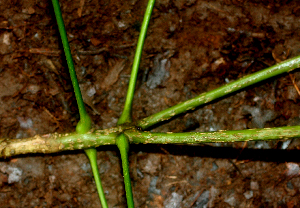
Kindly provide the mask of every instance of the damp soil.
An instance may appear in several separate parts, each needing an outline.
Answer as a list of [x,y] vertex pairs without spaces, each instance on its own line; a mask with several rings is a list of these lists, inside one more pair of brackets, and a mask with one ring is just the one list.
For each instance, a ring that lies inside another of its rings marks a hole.
[[[256,1],[222,0],[215,1],[177,0],[161,0],[156,2],[144,47],[135,95],[133,119],[137,120],[239,78],[300,54],[299,6],[297,1],[289,0]],[[289,207],[299,207],[300,180],[299,175],[299,140],[284,141],[210,144],[185,146],[175,145],[132,145],[129,154],[134,199],[136,207]],[[52,7],[50,0],[0,1],[0,138],[20,138],[53,132],[74,132],[79,117]],[[114,126],[121,114],[140,28],[147,2],[134,0],[125,1],[115,0],[74,0],[61,1],[61,6],[78,77],[86,106],[96,128],[103,129]],[[45,155],[28,155],[0,160],[0,206],[6,207],[101,207],[87,157],[82,151]],[[272,127],[300,124],[299,95],[295,86],[300,86],[300,73],[297,71],[273,78],[176,118],[151,130],[158,132],[193,132]],[[109,207],[126,207],[120,158],[116,146],[98,147],[98,164]]]

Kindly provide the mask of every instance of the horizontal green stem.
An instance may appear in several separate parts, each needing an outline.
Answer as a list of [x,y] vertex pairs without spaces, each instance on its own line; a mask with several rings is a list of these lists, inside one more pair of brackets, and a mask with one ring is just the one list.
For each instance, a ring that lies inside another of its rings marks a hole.
[[101,130],[99,131],[89,132],[84,134],[76,133],[78,132],[60,134],[56,133],[41,135],[35,135],[34,137],[21,139],[0,139],[0,157],[8,157],[16,155],[24,154],[37,153],[45,153],[45,154],[71,150],[81,149],[85,149],[105,145],[112,145],[116,144],[115,140],[117,133],[112,132],[109,130]]
[[137,126],[143,129],[147,129],[156,124],[163,121],[168,120],[173,117],[177,115],[193,109],[200,106],[204,104],[210,103],[212,101],[252,85],[275,76],[279,75],[283,73],[288,72],[300,66],[300,56],[298,56],[280,63],[273,66],[252,74],[244,77],[240,79],[227,84],[223,86],[208,92],[201,94],[194,98],[178,104],[169,108],[152,115],[141,120],[136,123],[136,127]]
[[65,134],[58,134],[58,133],[42,135],[37,135],[31,138],[21,139],[0,139],[0,158],[23,154],[36,153],[52,153],[71,150],[83,149],[105,145],[115,145],[117,136],[123,131],[131,144],[147,143],[158,144],[193,144],[200,143],[223,142],[233,142],[267,140],[288,139],[300,137],[300,126],[290,126],[288,127],[282,127],[259,129],[238,130],[232,131],[202,132],[176,133],[159,133],[143,132],[131,129],[123,130],[119,128],[113,128],[105,130],[100,130],[94,131],[84,134],[73,133]]
[[139,144],[139,143],[148,144],[150,143],[155,144],[187,144],[206,143],[229,142],[255,141],[268,140],[288,139],[291,138],[300,137],[300,126],[291,126],[289,127],[280,127],[274,128],[256,129],[238,130],[228,131],[206,132],[198,132],[176,133],[171,133],[173,132],[166,133],[136,132],[126,131],[125,134],[129,139],[129,142]]

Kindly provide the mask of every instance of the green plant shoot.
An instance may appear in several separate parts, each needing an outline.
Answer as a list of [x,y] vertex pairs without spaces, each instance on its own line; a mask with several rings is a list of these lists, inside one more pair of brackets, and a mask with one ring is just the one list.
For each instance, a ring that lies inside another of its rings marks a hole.
[[[73,61],[68,41],[67,35],[60,8],[58,0],[52,0],[52,2],[54,9],[60,34],[61,37],[69,71],[72,82],[79,111],[80,116],[80,120],[76,127],[76,131],[80,134],[84,134],[88,132],[91,128],[91,119],[86,111],[84,103],[82,97],[79,85],[77,78]],[[101,201],[102,207],[106,208],[107,204],[104,192],[101,183],[97,163],[97,156],[95,147],[90,149],[85,149],[85,152],[89,159],[94,177],[100,201]]]
[[[132,105],[135,89],[138,71],[143,47],[146,36],[148,26],[155,2],[155,0],[149,0],[144,17],[140,33],[136,51],[132,68],[130,80],[125,103],[124,108],[122,114],[117,123],[117,125],[127,124],[132,122]],[[125,188],[127,201],[128,208],[133,208],[134,206],[131,184],[129,169],[128,153],[129,149],[129,142],[127,137],[123,133],[116,139],[116,143],[119,149],[121,156],[123,172]]]

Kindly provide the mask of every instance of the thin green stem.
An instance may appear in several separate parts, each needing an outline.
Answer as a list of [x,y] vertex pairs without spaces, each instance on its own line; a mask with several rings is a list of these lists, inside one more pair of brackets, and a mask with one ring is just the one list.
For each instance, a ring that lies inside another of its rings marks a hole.
[[[81,93],[79,85],[77,78],[73,61],[70,49],[66,31],[60,7],[58,0],[52,0],[52,1],[59,30],[63,45],[64,51],[66,58],[69,71],[72,82],[79,111],[80,119],[76,127],[76,131],[81,134],[85,134],[91,129],[92,121],[85,108],[84,102]],[[85,149],[85,153],[86,153],[90,161],[95,181],[100,201],[101,201],[102,207],[107,207],[107,203],[105,197],[102,187],[100,178],[97,164],[96,149],[93,148],[89,149]]]
[[202,94],[194,98],[178,104],[169,108],[152,115],[141,120],[137,122],[136,126],[137,126],[143,129],[147,129],[156,124],[163,121],[168,120],[173,117],[177,115],[193,109],[200,106],[204,104],[210,103],[210,102],[219,98],[233,93],[244,88],[262,81],[278,75],[283,73],[288,72],[300,66],[300,56],[297,56],[268,68],[244,77],[236,81],[234,81],[216,89]]
[[132,105],[134,94],[136,83],[138,71],[142,53],[142,51],[149,23],[152,12],[154,6],[155,0],[149,0],[144,17],[139,37],[136,51],[132,68],[130,80],[125,103],[124,108],[124,109],[121,116],[118,121],[118,125],[132,122]]
[[91,148],[93,149],[86,149],[85,152],[88,157],[90,161],[91,166],[95,181],[98,193],[102,207],[103,208],[108,208],[107,202],[105,197],[105,193],[104,193],[100,178],[100,176],[97,164],[97,160],[93,159],[96,158],[97,158],[97,152],[95,148]]
[[[132,123],[132,105],[135,89],[141,56],[144,43],[147,31],[155,1],[156,0],[149,0],[144,17],[140,33],[136,51],[132,68],[131,75],[128,88],[126,99],[123,111],[116,125],[121,125],[127,123]],[[120,152],[121,156],[123,171],[124,180],[127,202],[129,208],[134,207],[133,197],[130,178],[128,156],[129,144],[128,140],[123,133],[117,138],[116,142]]]
[[128,138],[130,143],[138,143],[149,144],[147,143],[156,144],[188,144],[205,143],[228,142],[236,142],[253,141],[270,140],[287,139],[299,137],[300,131],[300,126],[290,126],[288,127],[267,128],[263,129],[256,129],[238,130],[210,132],[198,132],[176,133],[155,133],[147,132],[125,131],[124,135],[125,134]]
[[120,151],[121,158],[122,162],[123,174],[125,187],[127,203],[128,208],[134,208],[134,204],[132,191],[131,182],[129,171],[128,153],[129,149],[129,143],[127,137],[123,134],[122,134],[117,137],[116,143]]
[[59,30],[62,42],[67,63],[69,70],[70,75],[76,98],[80,116],[80,120],[76,127],[77,132],[81,133],[85,133],[89,131],[91,127],[91,120],[89,116],[86,111],[84,103],[82,97],[79,85],[77,78],[73,61],[69,45],[66,31],[60,7],[58,0],[52,0],[52,2]]

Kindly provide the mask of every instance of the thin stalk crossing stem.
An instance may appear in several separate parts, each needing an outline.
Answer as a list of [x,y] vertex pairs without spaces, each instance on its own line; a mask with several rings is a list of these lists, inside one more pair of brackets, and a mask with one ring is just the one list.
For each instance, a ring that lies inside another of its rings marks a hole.
[[[142,52],[143,47],[146,36],[147,30],[150,20],[154,5],[155,0],[149,0],[145,13],[139,37],[136,51],[132,68],[131,75],[128,88],[126,99],[123,111],[116,125],[128,124],[132,122],[132,106],[137,78]],[[127,138],[122,134],[117,138],[116,142],[120,152],[121,156],[123,172],[125,188],[126,192],[127,204],[129,208],[134,208],[133,196],[132,192],[130,175],[129,170],[129,163],[128,159],[129,143]]]
[[[81,134],[87,133],[91,128],[92,121],[85,108],[84,102],[82,96],[77,78],[75,69],[74,64],[71,53],[68,40],[66,31],[60,7],[58,0],[52,0],[52,1],[59,30],[63,45],[64,51],[66,58],[69,71],[72,82],[79,111],[80,119],[76,127],[76,131]],[[101,203],[103,208],[108,208],[107,204],[101,183],[100,177],[97,164],[97,160],[96,149],[91,148],[84,150],[90,161],[95,181],[99,197]]]

